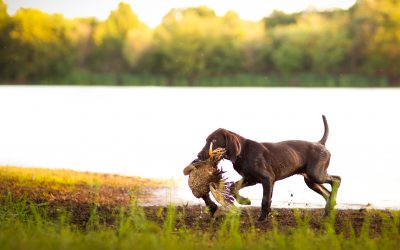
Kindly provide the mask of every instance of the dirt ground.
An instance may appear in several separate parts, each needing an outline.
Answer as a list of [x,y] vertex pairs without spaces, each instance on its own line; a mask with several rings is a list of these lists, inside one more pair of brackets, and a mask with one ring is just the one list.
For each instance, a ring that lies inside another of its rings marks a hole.
[[[71,222],[79,227],[84,228],[90,219],[91,213],[95,210],[101,224],[114,226],[121,207],[129,208],[130,204],[135,200],[142,204],[148,204],[150,199],[155,199],[156,188],[148,188],[144,190],[134,192],[122,187],[93,187],[85,185],[75,185],[73,188],[50,184],[35,185],[13,179],[1,178],[0,183],[0,206],[7,200],[10,193],[13,200],[17,201],[22,198],[26,199],[46,208],[46,214],[51,218],[57,218],[59,211],[65,211],[70,214]],[[317,231],[323,229],[325,220],[322,209],[303,209],[273,208],[270,216],[266,222],[260,223],[256,222],[260,209],[260,207],[241,207],[240,228],[243,232],[254,229],[259,232],[271,230],[274,222],[280,231],[287,232],[298,226],[299,217]],[[393,218],[393,211],[383,210],[370,210],[366,209],[354,210],[336,210],[335,225],[336,232],[348,234],[352,232],[359,234],[367,217],[370,224],[369,231],[372,236],[380,233],[385,223],[384,218]],[[176,205],[175,210],[175,227],[177,231],[181,228],[204,231],[218,230],[226,217],[226,212],[217,212],[217,216],[212,217],[208,214],[204,205]],[[142,206],[147,219],[158,224],[163,224],[167,214],[167,206]],[[297,211],[300,216],[294,216]]]
[[[287,233],[299,226],[298,220],[303,221],[316,231],[324,229],[324,224],[327,220],[323,215],[323,209],[296,209],[277,208],[273,209],[271,215],[266,222],[260,223],[256,222],[260,207],[241,207],[240,231],[244,232],[255,229],[258,232],[267,232],[273,228],[275,222],[280,232]],[[358,236],[362,229],[364,221],[368,218],[369,222],[369,232],[371,236],[380,234],[385,222],[382,218],[393,218],[393,211],[379,210],[337,210],[335,220],[335,229],[336,233],[343,233],[348,236],[352,231]],[[212,217],[207,213],[206,208],[202,205],[193,205],[189,206],[175,206],[175,230],[188,229],[196,231],[206,231],[210,232],[218,230],[223,222],[227,218],[226,211],[222,212],[217,212],[217,216]],[[71,214],[72,223],[84,227],[89,220],[91,212],[93,208],[93,204],[86,204],[65,202],[64,204],[51,202],[49,205],[50,211],[49,215],[58,211],[60,207],[66,208]],[[146,206],[142,207],[147,219],[160,225],[163,225],[168,212],[167,206]],[[116,212],[117,210],[115,206],[103,205],[96,205],[96,212],[100,219],[100,223],[112,226],[115,225]],[[297,219],[295,213],[298,213]]]

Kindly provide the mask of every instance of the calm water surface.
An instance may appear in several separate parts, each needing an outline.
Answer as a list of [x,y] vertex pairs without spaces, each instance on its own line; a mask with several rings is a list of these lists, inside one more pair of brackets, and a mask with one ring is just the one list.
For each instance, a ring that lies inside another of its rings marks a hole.
[[[318,141],[324,132],[321,114],[327,115],[330,131],[327,146],[332,155],[329,173],[342,176],[342,183],[338,197],[338,205],[358,207],[370,204],[374,207],[400,209],[400,111],[400,89],[343,89],[283,88],[218,88],[100,87],[8,87],[0,87],[0,165],[7,165],[58,168],[172,179],[176,182],[178,188],[160,192],[160,200],[180,202],[200,202],[192,196],[182,173],[183,168],[194,159],[197,153],[202,147],[208,134],[221,127],[231,130],[245,137],[260,141],[272,142],[290,139]],[[325,203],[321,197],[306,187],[302,177],[296,176],[275,183],[273,206],[301,206],[320,207]],[[255,205],[259,205],[262,191],[260,185],[243,189],[242,194],[249,196]],[[240,179],[228,161],[220,163],[231,180]]]

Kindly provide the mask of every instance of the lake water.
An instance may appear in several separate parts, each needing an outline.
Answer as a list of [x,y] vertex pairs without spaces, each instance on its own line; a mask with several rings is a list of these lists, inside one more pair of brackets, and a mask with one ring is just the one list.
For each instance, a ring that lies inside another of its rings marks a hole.
[[[0,165],[72,169],[76,170],[172,179],[177,183],[177,188],[161,192],[160,197],[178,202],[202,202],[192,196],[182,169],[192,161],[203,146],[207,135],[221,126],[253,140],[273,142],[290,139],[317,141],[321,138],[323,131],[322,114],[327,115],[330,131],[327,146],[332,155],[328,173],[342,176],[342,184],[339,190],[338,199],[339,206],[361,207],[369,204],[373,207],[400,209],[400,89],[340,89],[288,88],[173,88],[151,87],[27,87],[1,86],[0,91]],[[301,176],[295,176],[276,183],[273,196],[273,206],[299,206],[322,207],[325,203],[320,196],[307,188]],[[260,185],[244,189],[241,193],[250,197],[254,205],[260,205],[262,189]],[[230,180],[240,179],[229,162],[223,161],[222,165]]]

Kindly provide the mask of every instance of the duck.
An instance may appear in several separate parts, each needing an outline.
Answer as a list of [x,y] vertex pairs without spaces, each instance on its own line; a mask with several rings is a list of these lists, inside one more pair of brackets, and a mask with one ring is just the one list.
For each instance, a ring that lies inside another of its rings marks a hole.
[[226,172],[218,167],[218,163],[223,159],[226,153],[226,149],[222,148],[213,149],[211,142],[209,152],[209,158],[205,160],[201,161],[197,161],[190,164],[184,168],[183,173],[189,176],[188,180],[188,184],[191,190],[193,195],[197,198],[201,198],[211,192],[216,201],[224,207],[229,207],[234,203],[234,199],[230,191],[233,183],[227,181],[227,178],[222,175]]

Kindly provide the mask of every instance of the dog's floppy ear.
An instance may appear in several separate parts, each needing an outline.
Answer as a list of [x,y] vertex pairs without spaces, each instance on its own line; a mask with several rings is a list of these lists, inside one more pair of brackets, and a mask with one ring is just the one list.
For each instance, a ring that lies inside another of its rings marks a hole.
[[226,148],[227,152],[228,159],[233,163],[234,163],[241,152],[241,145],[239,140],[237,136],[233,133],[229,131],[225,131]]

